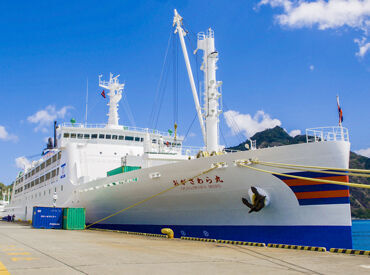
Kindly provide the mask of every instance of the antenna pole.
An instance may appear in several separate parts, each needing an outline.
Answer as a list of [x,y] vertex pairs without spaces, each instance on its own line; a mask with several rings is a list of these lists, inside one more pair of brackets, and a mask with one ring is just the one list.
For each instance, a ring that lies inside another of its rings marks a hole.
[[85,125],[87,125],[88,113],[88,79],[87,77],[86,88],[86,104],[85,119]]

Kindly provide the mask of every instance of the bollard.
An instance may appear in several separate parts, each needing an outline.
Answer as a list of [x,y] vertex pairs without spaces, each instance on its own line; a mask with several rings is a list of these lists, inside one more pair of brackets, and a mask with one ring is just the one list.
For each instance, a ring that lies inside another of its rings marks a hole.
[[173,239],[174,237],[174,233],[172,229],[168,228],[162,228],[161,231],[162,234],[166,234],[167,235],[169,239]]

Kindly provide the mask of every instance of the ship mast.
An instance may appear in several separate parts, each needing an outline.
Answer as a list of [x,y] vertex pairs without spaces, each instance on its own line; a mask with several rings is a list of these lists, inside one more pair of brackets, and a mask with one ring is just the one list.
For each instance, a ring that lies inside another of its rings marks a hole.
[[110,73],[110,77],[109,81],[102,81],[101,79],[102,75],[99,75],[99,86],[108,90],[109,90],[108,97],[109,95],[109,103],[107,104],[109,107],[109,113],[107,114],[108,118],[107,127],[110,128],[119,128],[118,119],[119,121],[118,110],[118,104],[122,97],[122,92],[125,84],[120,84],[118,78],[121,75],[118,75],[114,77],[112,73]]
[[[197,48],[194,52],[194,54],[199,50],[203,50],[203,61],[201,69],[204,73],[204,104],[203,108],[204,114],[202,113],[197,94],[188,56],[184,39],[185,33],[181,26],[182,24],[182,17],[178,14],[176,8],[174,11],[174,19],[173,23],[176,27],[175,33],[178,32],[183,52],[186,65],[196,107],[200,124],[202,129],[203,136],[207,152],[215,152],[219,151],[219,116],[221,112],[219,108],[219,99],[221,95],[218,89],[222,84],[222,82],[216,80],[216,72],[217,68],[216,63],[218,59],[218,53],[215,49],[214,40],[214,32],[211,28],[205,33],[202,32],[197,35]],[[203,117],[205,117],[205,127],[204,124]]]

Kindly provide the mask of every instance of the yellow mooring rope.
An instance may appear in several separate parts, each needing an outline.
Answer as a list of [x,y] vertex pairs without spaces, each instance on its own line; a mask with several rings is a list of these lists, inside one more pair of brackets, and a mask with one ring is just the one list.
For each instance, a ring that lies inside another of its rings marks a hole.
[[316,170],[307,169],[303,168],[290,167],[287,165],[269,164],[268,164],[265,162],[253,161],[252,159],[251,163],[255,164],[259,164],[263,166],[267,166],[279,168],[295,170],[309,172],[313,172],[329,174],[340,175],[350,176],[359,177],[370,177],[370,174],[366,174],[350,173],[335,171]]
[[354,183],[349,183],[337,181],[329,180],[317,179],[292,175],[281,173],[266,170],[253,167],[249,165],[245,165],[244,163],[253,163],[249,161],[240,161],[235,163],[238,165],[244,167],[261,172],[292,178],[305,180],[310,181],[325,183],[332,184],[342,185],[351,187],[364,188],[370,189],[370,185]]
[[328,167],[312,166],[298,165],[279,163],[267,162],[256,160],[250,160],[252,163],[257,164],[268,164],[284,166],[291,167],[311,168],[314,169],[322,169],[338,171],[359,172],[357,173],[366,173],[370,174],[370,170],[362,169],[352,169],[340,168]]
[[202,175],[210,172],[215,169],[219,167],[220,163],[216,163],[213,167],[195,176],[184,181],[179,185],[176,185],[166,189],[145,199],[140,201],[125,208],[114,213],[95,222],[86,226],[86,229],[94,225],[110,218],[114,216],[130,209],[141,204],[150,200],[173,189],[188,182],[193,179]]

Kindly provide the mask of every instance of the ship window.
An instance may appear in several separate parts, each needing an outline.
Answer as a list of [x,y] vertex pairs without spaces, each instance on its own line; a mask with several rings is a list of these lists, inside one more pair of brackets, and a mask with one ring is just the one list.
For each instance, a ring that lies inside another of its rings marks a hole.
[[70,135],[71,138],[76,138],[76,133],[71,133],[71,137]]
[[41,165],[41,170],[45,168],[45,164],[44,161]]
[[120,134],[119,139],[120,140],[124,140],[124,136],[121,136]]
[[61,185],[61,191],[63,191],[63,185]]
[[35,186],[34,185],[34,181],[31,182],[31,187]]
[[51,190],[49,188],[49,196],[51,194]]
[[44,176],[41,176],[40,179],[40,183],[44,182]]
[[55,191],[56,193],[57,189],[55,186]]
[[134,137],[130,136],[125,136],[125,140],[133,141],[134,139]]
[[40,166],[37,166],[36,169],[36,173],[38,173],[40,169]]
[[140,138],[140,141],[143,142],[144,140],[144,138]]
[[140,137],[135,137],[135,141],[139,141],[138,142],[140,141]]
[[81,133],[77,134],[77,138],[80,139],[84,138],[83,137],[83,134],[79,134]]
[[69,138],[69,133],[64,133],[63,137],[65,138]]
[[56,170],[56,175],[59,175],[59,166]]
[[44,197],[46,195],[46,191],[44,189]]
[[51,158],[49,158],[46,162],[46,166],[49,166],[51,163]]
[[107,133],[106,138],[107,139],[111,139],[111,135],[108,135]]
[[38,177],[35,181],[35,185],[38,185],[39,183],[39,179]]
[[90,139],[90,134],[84,134],[84,139]]
[[52,161],[53,163],[56,162],[57,158],[57,155],[55,155],[52,157]]
[[56,175],[56,170],[53,170],[51,173],[51,177],[55,177]]
[[113,135],[112,138],[112,139],[117,140],[118,138],[118,136],[117,135]]
[[36,174],[35,173],[35,170],[32,170],[32,175]]
[[58,160],[62,159],[61,158],[61,152],[58,152]]
[[99,139],[104,139],[105,135],[103,134],[99,134]]
[[91,137],[91,139],[97,139],[97,134],[92,134]]
[[49,180],[50,178],[50,172],[45,175],[45,180]]

